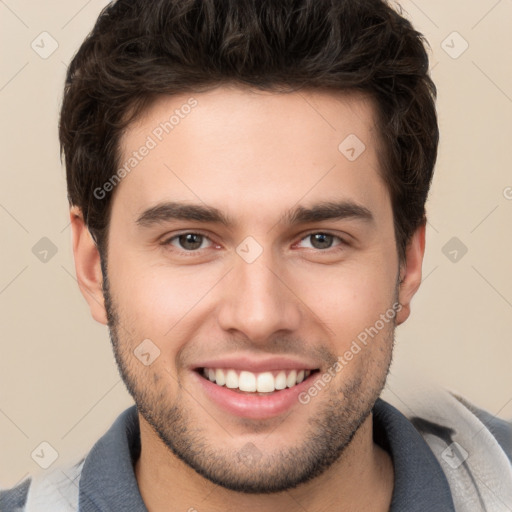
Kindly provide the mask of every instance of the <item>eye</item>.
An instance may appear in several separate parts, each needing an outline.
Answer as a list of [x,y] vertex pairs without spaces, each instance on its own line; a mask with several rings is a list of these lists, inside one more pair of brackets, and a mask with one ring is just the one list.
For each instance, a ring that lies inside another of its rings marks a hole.
[[184,250],[188,252],[193,252],[198,250],[203,249],[212,245],[212,241],[204,235],[198,233],[188,232],[173,236],[163,243],[163,245],[171,245],[179,249]]
[[[310,233],[305,237],[301,239],[300,243],[304,242],[309,240],[309,244],[305,247],[322,250],[329,249],[336,246],[345,244],[344,240],[337,236],[328,233],[319,232],[315,233]],[[334,244],[335,240],[339,241],[339,243]]]

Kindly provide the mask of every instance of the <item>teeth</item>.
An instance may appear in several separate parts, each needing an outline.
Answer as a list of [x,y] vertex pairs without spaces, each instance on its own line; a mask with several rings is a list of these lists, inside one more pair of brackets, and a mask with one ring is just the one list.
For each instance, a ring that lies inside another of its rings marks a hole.
[[286,373],[284,371],[280,371],[282,372],[279,372],[275,379],[275,389],[277,390],[281,390],[286,388],[287,381],[286,377]]
[[216,371],[215,369],[215,381],[218,385],[223,386],[226,382],[225,374],[224,373],[221,369],[217,369]]
[[258,392],[273,392],[275,389],[275,380],[271,372],[260,373],[257,377],[256,386]]
[[239,383],[238,387],[241,391],[252,392],[256,392],[256,377],[253,373],[246,371],[241,371],[239,378]]
[[311,370],[282,370],[278,372],[265,372],[257,374],[247,371],[241,371],[238,373],[233,369],[221,369],[203,368],[203,374],[207,379],[221,386],[225,386],[231,389],[238,389],[245,392],[252,392],[269,393],[274,391],[292,387],[300,383],[307,378],[311,374]]
[[294,370],[292,370],[287,377],[287,387],[290,388],[296,384],[297,382],[297,372]]
[[228,370],[226,374],[225,381],[226,387],[231,388],[238,388],[239,384],[239,381],[237,373],[233,370]]

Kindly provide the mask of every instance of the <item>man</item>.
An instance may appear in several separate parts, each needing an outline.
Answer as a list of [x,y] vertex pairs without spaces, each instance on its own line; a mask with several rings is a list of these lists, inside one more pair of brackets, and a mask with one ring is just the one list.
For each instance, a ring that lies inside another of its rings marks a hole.
[[135,402],[77,465],[26,481],[1,496],[2,510],[103,511],[339,510],[344,511],[512,511],[512,466],[506,455],[511,426],[446,393],[417,400],[413,413],[401,412],[380,399],[391,360],[395,327],[409,318],[411,301],[420,284],[425,242],[425,204],[436,158],[438,139],[434,86],[428,75],[428,60],[420,33],[382,0],[229,1],[225,0],[123,0],[107,7],[70,65],[61,115],[60,140],[65,155],[77,279],[95,320],[109,326],[115,356],[122,377]]

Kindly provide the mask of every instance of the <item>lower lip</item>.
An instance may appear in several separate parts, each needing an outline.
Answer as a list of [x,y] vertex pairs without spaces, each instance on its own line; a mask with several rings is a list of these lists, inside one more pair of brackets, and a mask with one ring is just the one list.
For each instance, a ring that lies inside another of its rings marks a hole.
[[288,388],[264,395],[240,393],[224,386],[220,386],[203,377],[198,372],[193,371],[194,376],[208,397],[220,407],[226,411],[234,415],[246,418],[255,419],[268,419],[284,413],[290,409],[295,405],[301,405],[298,399],[298,395],[310,387],[318,371],[312,374],[302,382],[290,388]]

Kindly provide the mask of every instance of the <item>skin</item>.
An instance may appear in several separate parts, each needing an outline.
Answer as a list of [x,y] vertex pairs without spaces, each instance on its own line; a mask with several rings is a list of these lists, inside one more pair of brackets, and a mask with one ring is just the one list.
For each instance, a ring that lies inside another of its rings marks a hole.
[[[295,510],[388,511],[393,487],[393,468],[390,456],[372,441],[372,408],[383,387],[391,359],[394,329],[409,317],[411,300],[420,285],[425,241],[424,224],[412,236],[403,263],[398,260],[390,197],[379,171],[380,151],[372,101],[363,95],[314,91],[281,94],[226,86],[193,95],[199,104],[119,183],[114,192],[108,245],[108,282],[104,283],[99,254],[76,206],[70,209],[77,279],[95,320],[110,327],[117,363],[139,409],[142,451],[134,469],[142,497],[150,511],[219,510],[271,511]],[[322,375],[359,335],[399,300],[401,310],[306,406],[298,403],[285,413],[265,420],[241,418],[224,411],[206,396],[191,369],[197,361],[242,354],[257,358],[271,355],[296,356],[315,364]],[[136,223],[143,211],[166,200],[216,207],[234,222],[230,226],[209,222],[173,219],[145,227]],[[121,143],[121,162],[144,143],[151,131],[191,97],[185,95],[159,98],[126,132]],[[284,213],[298,206],[309,207],[322,202],[344,200],[366,207],[373,216],[372,222],[353,217],[307,222],[292,226],[282,221]],[[142,340],[150,338],[161,353],[150,366],[144,366],[132,353]],[[337,147],[350,134],[356,134],[367,148],[355,161],[349,161]],[[262,254],[251,264],[240,257],[235,248],[249,235],[262,247]],[[174,236],[185,232],[204,234],[200,250],[186,250]],[[314,233],[329,233],[327,247],[315,245]],[[249,464],[238,456],[249,448],[258,454]]]

